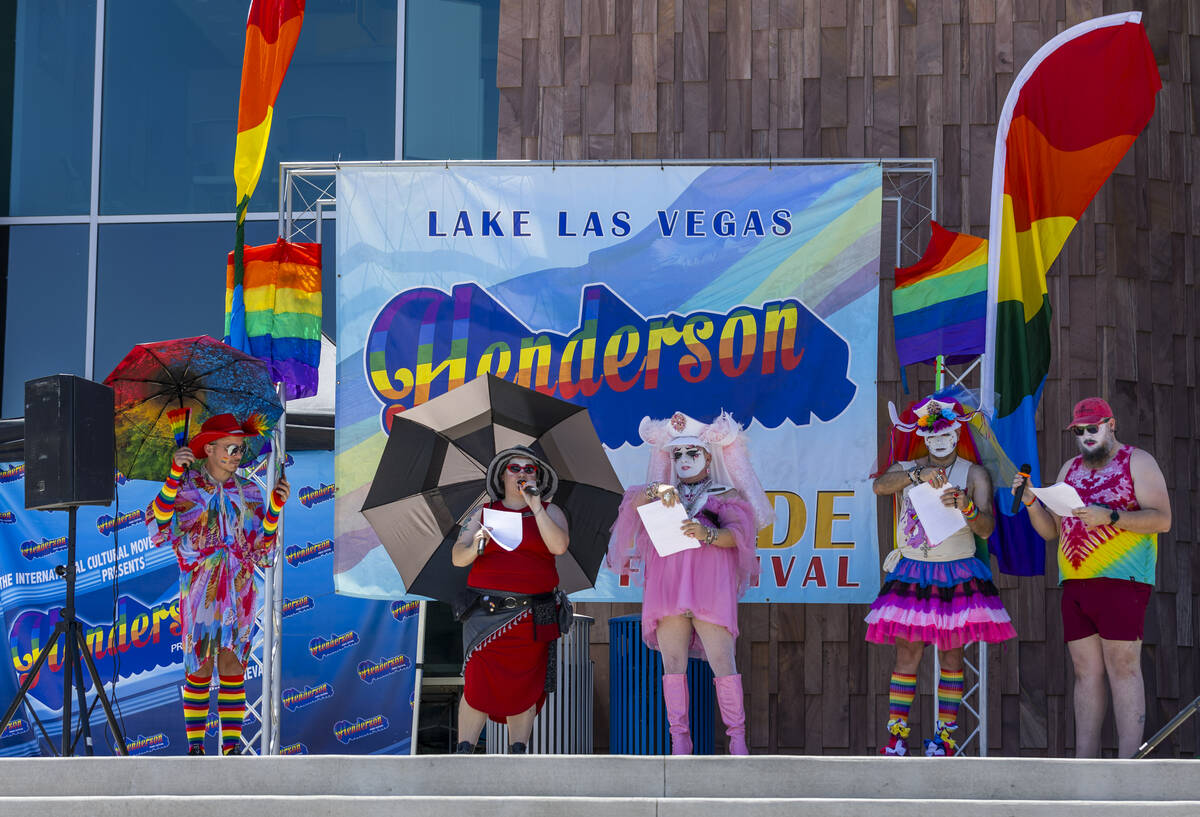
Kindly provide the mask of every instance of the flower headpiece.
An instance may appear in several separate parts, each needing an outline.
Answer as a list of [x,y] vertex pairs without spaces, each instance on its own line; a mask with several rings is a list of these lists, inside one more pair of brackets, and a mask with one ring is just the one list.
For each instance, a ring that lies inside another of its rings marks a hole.
[[939,435],[963,423],[967,422],[979,412],[976,410],[959,414],[955,408],[956,404],[940,401],[933,396],[911,407],[917,421],[910,423],[903,422],[897,414],[894,404],[889,401],[889,412],[893,425],[901,431],[912,432],[924,437]]

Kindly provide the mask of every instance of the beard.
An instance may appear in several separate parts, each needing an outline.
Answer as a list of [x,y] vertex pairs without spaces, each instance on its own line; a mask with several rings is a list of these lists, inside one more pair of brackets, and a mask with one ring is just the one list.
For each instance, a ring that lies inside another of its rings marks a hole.
[[1113,444],[1109,441],[1099,441],[1095,447],[1091,450],[1083,449],[1081,454],[1084,465],[1094,468],[1099,467],[1105,464],[1110,456]]

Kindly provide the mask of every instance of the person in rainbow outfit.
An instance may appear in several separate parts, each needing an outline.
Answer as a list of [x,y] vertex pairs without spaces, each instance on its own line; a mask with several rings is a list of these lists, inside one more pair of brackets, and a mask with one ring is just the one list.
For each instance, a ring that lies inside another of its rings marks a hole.
[[282,476],[266,503],[256,483],[236,473],[246,451],[246,440],[264,433],[256,416],[240,424],[232,414],[221,414],[207,420],[189,444],[175,451],[167,480],[145,514],[153,545],[171,544],[180,566],[180,615],[185,676],[182,696],[189,755],[203,755],[211,676],[215,661],[220,683],[218,699],[222,754],[239,755],[245,707],[245,671],[261,581],[255,576],[255,566],[268,567],[276,555],[276,535],[281,511],[291,492],[287,480]]
[[[895,645],[896,657],[889,690],[888,743],[879,752],[886,755],[908,755],[909,712],[915,696],[917,671],[927,642],[936,646],[941,667],[937,687],[938,714],[934,738],[925,740],[925,755],[952,756],[959,752],[953,736],[964,688],[963,647],[972,641],[999,642],[1017,635],[994,586],[989,564],[978,557],[976,537],[986,540],[996,525],[991,506],[992,484],[970,434],[961,434],[961,426],[975,416],[956,401],[931,397],[912,405],[901,419],[889,403],[893,426],[888,466],[872,482],[876,495],[898,497],[896,547],[884,561],[885,581],[866,618],[868,642]],[[939,542],[930,541],[911,503],[910,491],[925,483],[938,492],[942,503],[962,513],[963,526]]]
[[[1035,530],[1049,543],[1057,540],[1064,638],[1075,670],[1074,701],[1077,757],[1099,757],[1101,729],[1107,706],[1106,677],[1111,690],[1120,758],[1131,758],[1141,745],[1145,722],[1145,701],[1141,654],[1145,614],[1155,581],[1158,534],[1170,531],[1172,516],[1169,496],[1162,472],[1151,453],[1117,441],[1115,414],[1106,399],[1091,397],[1077,402],[1067,428],[1074,434],[1080,453],[1062,465],[1056,481],[1073,486],[1084,504],[1061,518],[1041,504],[1028,490],[1021,496]],[[1018,474],[1012,485],[1014,495],[1028,475]]]

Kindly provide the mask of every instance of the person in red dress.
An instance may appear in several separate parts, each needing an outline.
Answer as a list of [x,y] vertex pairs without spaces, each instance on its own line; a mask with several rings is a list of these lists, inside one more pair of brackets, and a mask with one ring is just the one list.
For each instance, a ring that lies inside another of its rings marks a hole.
[[[455,610],[463,625],[464,653],[464,690],[458,713],[458,753],[471,753],[488,719],[508,725],[511,754],[525,754],[534,719],[554,683],[550,646],[560,636],[559,609],[567,604],[557,587],[559,580],[555,559],[569,549],[568,522],[562,510],[550,502],[559,481],[553,469],[530,449],[520,446],[500,451],[488,466],[487,483],[490,500],[470,516],[452,550],[452,562],[459,567],[471,566],[466,590]],[[521,514],[521,541],[506,548],[481,524],[484,508]]]

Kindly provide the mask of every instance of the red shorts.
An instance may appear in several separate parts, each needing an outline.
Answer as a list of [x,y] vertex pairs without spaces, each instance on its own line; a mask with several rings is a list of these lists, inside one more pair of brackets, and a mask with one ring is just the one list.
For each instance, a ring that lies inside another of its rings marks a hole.
[[1143,639],[1145,614],[1153,588],[1148,584],[1126,580],[1102,577],[1064,581],[1061,604],[1065,642],[1072,642],[1098,633],[1102,639],[1117,641],[1135,641]]

